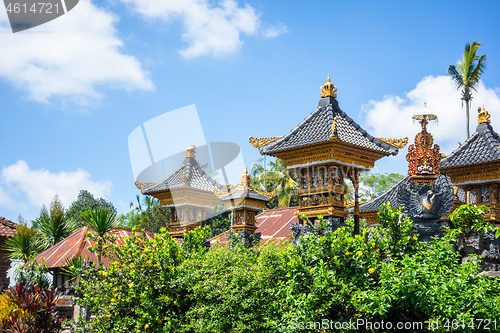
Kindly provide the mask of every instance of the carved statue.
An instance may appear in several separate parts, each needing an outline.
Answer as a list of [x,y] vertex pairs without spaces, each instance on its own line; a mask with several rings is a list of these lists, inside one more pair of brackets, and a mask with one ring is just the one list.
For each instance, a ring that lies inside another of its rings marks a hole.
[[437,222],[443,216],[447,214],[453,205],[455,196],[453,192],[451,182],[447,176],[442,175],[435,181],[434,186],[426,185],[415,185],[411,182],[405,183],[400,186],[398,192],[398,201],[403,208],[404,213],[413,220],[417,232],[421,235],[420,240],[427,241],[432,236],[439,235],[441,227]]

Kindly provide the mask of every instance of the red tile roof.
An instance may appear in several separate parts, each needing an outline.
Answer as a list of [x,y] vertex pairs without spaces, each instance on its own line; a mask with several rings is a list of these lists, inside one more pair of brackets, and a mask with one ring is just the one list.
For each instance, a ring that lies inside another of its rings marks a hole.
[[[256,216],[256,226],[259,228],[254,232],[261,233],[261,243],[277,240],[280,241],[285,240],[292,235],[291,226],[291,222],[299,223],[299,219],[293,214],[297,211],[296,207],[289,207],[285,208],[282,208],[266,210],[262,213]],[[227,242],[227,231],[221,234],[209,239],[210,244],[215,244],[218,238],[220,244],[223,244]]]
[[11,221],[6,219],[5,218],[0,216],[0,236],[8,237],[13,236],[16,232],[17,223]]
[[[90,230],[86,227],[84,227],[50,248],[39,254],[35,258],[38,263],[41,263],[45,258],[45,265],[50,268],[64,267],[67,259],[69,260],[74,257],[80,255],[86,260],[90,260],[95,263],[97,263],[97,258],[95,254],[89,251],[89,247],[95,246],[94,242],[87,238],[86,234]],[[129,228],[115,228],[112,232],[112,236],[116,237],[115,244],[125,244],[125,238],[133,235],[134,231]],[[110,262],[108,258],[103,257],[102,262],[104,266],[108,266]],[[146,236],[148,239],[153,238],[153,234],[146,230]],[[135,233],[141,233],[141,230],[136,230]]]

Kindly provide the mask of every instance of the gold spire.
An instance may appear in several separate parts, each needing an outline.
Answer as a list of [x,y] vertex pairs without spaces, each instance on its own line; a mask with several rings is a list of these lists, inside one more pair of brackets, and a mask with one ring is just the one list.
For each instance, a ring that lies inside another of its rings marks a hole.
[[196,148],[190,144],[190,145],[185,151],[185,158],[195,158],[196,150]]
[[243,174],[240,178],[240,185],[244,186],[245,187],[249,187],[251,182],[251,177],[248,173],[247,170],[247,166],[245,166],[245,170]]
[[333,85],[333,84],[330,80],[330,76],[328,73],[328,78],[326,83],[321,87],[320,86],[321,92],[321,98],[328,97],[332,97],[336,98],[337,96],[336,91],[337,93],[337,87]]
[[480,124],[485,123],[490,123],[490,117],[491,117],[489,113],[485,110],[484,105],[481,111],[479,107],[478,119],[478,123]]

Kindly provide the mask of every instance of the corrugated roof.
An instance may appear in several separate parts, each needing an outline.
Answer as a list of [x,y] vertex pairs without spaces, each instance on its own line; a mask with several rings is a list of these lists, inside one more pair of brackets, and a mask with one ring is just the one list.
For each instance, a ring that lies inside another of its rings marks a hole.
[[496,161],[500,159],[500,137],[493,129],[489,123],[482,123],[477,126],[475,133],[461,145],[450,154],[442,159],[440,163],[440,168],[448,168]]
[[[264,212],[256,216],[256,226],[259,228],[254,232],[261,233],[261,242],[264,243],[270,241],[282,241],[287,239],[292,236],[292,232],[290,228],[292,222],[298,223],[299,219],[293,214],[297,211],[297,207],[289,207],[283,208],[265,210]],[[209,239],[210,244],[215,244],[219,239],[219,244],[223,244],[227,242],[227,231],[221,234]]]
[[[36,256],[35,260],[40,264],[45,258],[45,265],[50,268],[64,267],[66,260],[70,260],[76,256],[80,255],[85,259],[97,264],[97,256],[93,253],[89,251],[89,247],[95,246],[94,242],[87,238],[86,233],[91,230],[85,226],[55,245],[44,251]],[[116,228],[112,231],[112,235],[116,237],[115,244],[125,244],[125,238],[133,235],[134,231],[129,228]],[[104,266],[108,266],[110,262],[108,258],[103,257],[102,262]],[[153,236],[149,231],[145,231],[148,239],[153,238]],[[142,230],[136,230],[135,233],[142,233]]]
[[224,187],[219,184],[208,175],[205,172],[198,164],[198,163],[193,157],[187,157],[184,161],[182,165],[166,178],[157,183],[147,187],[142,190],[142,194],[150,194],[175,188],[181,187],[184,183],[184,174],[186,177],[186,183],[189,187],[206,191],[212,192],[215,187],[220,190]]
[[0,236],[8,237],[13,236],[16,232],[16,228],[18,224],[5,218],[0,216]]
[[[354,145],[372,150],[394,155],[398,153],[398,148],[374,137],[369,134],[363,129],[351,118],[343,111],[339,108],[337,100],[331,97],[321,98],[318,108],[314,111],[303,121],[293,129],[286,135],[259,148],[262,153],[271,154],[276,152],[328,141],[332,135],[336,135],[340,142]],[[335,122],[335,134],[332,126]]]

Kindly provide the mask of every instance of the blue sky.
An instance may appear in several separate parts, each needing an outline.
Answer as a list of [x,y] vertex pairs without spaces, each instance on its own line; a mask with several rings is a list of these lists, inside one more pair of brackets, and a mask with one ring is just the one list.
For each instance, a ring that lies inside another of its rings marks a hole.
[[[2,136],[0,143],[0,215],[13,220],[20,214],[30,220],[37,216],[43,203],[49,204],[56,192],[68,207],[82,187],[113,202],[122,214],[137,193],[128,153],[128,136],[137,126],[168,111],[195,104],[207,142],[231,141],[241,146],[244,162],[250,166],[261,155],[248,142],[248,137],[270,137],[286,134],[316,108],[320,91],[328,73],[337,87],[340,107],[374,136],[413,138],[419,128],[411,123],[411,115],[421,110],[424,102],[440,119],[439,125],[431,130],[445,154],[449,154],[465,137],[465,113],[461,108],[460,95],[446,76],[447,68],[461,57],[466,42],[478,41],[482,43],[479,54],[487,54],[488,66],[472,102],[471,132],[475,129],[477,107],[484,104],[492,116],[492,126],[500,129],[500,73],[499,6],[496,1],[453,1],[363,1],[283,1],[129,0],[95,1],[82,0],[75,8],[60,18],[24,32],[11,34],[4,7],[0,9],[0,88]],[[406,148],[397,157],[388,157],[378,162],[374,171],[407,173]]]

